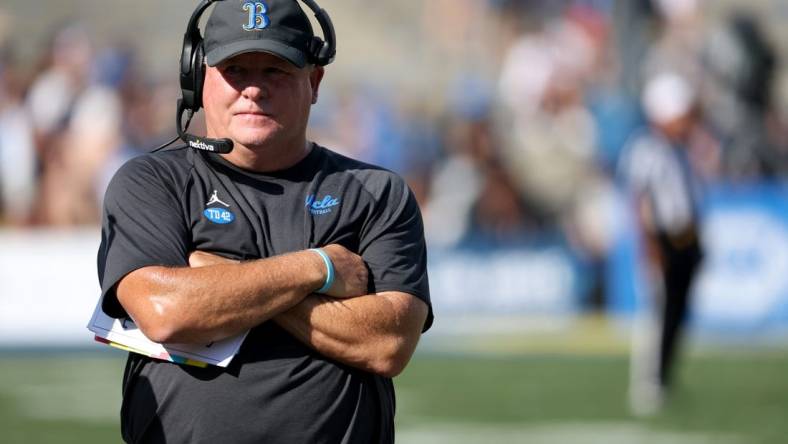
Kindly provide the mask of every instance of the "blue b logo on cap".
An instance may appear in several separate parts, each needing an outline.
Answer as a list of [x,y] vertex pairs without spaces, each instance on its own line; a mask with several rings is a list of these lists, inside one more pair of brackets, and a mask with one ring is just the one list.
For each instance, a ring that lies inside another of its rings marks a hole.
[[270,19],[267,14],[268,12],[268,7],[263,1],[249,1],[243,4],[243,10],[248,12],[249,16],[248,24],[243,25],[243,29],[248,31],[265,29],[270,23]]

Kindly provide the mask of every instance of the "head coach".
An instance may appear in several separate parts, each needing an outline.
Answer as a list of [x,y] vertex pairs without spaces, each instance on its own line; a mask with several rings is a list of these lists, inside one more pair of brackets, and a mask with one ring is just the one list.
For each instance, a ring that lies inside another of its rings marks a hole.
[[[185,366],[130,353],[124,373],[120,431],[125,442],[165,443],[393,443],[394,391],[391,379],[406,367],[422,332],[432,324],[422,220],[416,201],[403,180],[391,172],[342,156],[305,138],[311,105],[317,102],[325,67],[333,58],[336,44],[330,18],[311,0],[301,2],[315,13],[324,38],[316,37],[300,2],[293,0],[203,0],[194,12],[186,33],[180,67],[182,95],[177,114],[179,137],[188,143],[140,156],[126,163],[114,176],[105,195],[98,266],[105,312],[114,317],[131,317],[148,338],[157,342],[206,344],[250,330],[239,352],[227,368]],[[189,116],[203,107],[208,137],[186,134],[181,122],[184,112]],[[213,6],[202,37],[198,25],[201,15]]]

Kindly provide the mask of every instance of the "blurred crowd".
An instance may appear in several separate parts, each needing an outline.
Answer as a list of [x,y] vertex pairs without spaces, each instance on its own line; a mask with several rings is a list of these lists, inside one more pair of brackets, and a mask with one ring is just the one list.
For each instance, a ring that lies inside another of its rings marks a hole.
[[[761,181],[781,178],[786,172],[786,116],[781,114],[777,91],[780,57],[765,25],[743,11],[709,24],[700,0],[569,1],[525,0],[433,0],[424,2],[419,35],[429,40],[433,57],[444,59],[451,72],[428,98],[420,94],[393,93],[362,83],[324,91],[312,117],[311,137],[326,146],[397,171],[408,179],[423,208],[429,241],[437,246],[516,245],[556,232],[592,262],[603,257],[611,243],[621,159],[635,139],[645,131],[684,122],[680,143],[686,148],[689,168],[700,183]],[[70,23],[55,31],[34,63],[22,63],[15,54],[14,40],[0,32],[0,225],[29,227],[96,225],[107,180],[124,160],[149,150],[174,136],[174,101],[178,94],[175,77],[155,78],[141,65],[130,46],[101,46],[82,23]]]
[[0,223],[15,226],[76,226],[97,224],[101,197],[111,175],[124,160],[147,150],[173,129],[172,104],[163,97],[175,96],[174,85],[164,85],[144,75],[135,61],[133,50],[121,47],[103,48],[97,46],[86,27],[78,23],[70,23],[54,33],[37,61],[31,66],[24,66],[18,62],[12,41],[6,41],[0,50]]

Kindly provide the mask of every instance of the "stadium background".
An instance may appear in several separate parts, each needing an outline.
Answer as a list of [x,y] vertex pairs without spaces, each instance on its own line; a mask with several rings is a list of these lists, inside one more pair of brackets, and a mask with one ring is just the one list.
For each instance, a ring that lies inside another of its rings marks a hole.
[[[785,191],[788,75],[782,63],[788,52],[787,1],[687,1],[409,0],[373,3],[360,0],[322,0],[338,30],[339,58],[329,69],[310,132],[318,142],[402,173],[416,192],[425,214],[436,325],[424,338],[410,367],[397,380],[399,442],[779,443],[786,437],[788,322],[788,210]],[[85,327],[98,293],[95,271],[99,203],[107,180],[122,161],[172,136],[180,39],[195,2],[187,0],[119,2],[73,0],[55,5],[7,0],[0,7],[0,387],[0,443],[115,442],[123,354],[93,343]],[[680,389],[662,413],[645,419],[632,416],[626,406],[631,328],[644,300],[625,203],[615,183],[615,164],[630,135],[645,123],[637,100],[642,81],[654,63],[692,72],[703,86],[707,121],[722,135],[716,150],[707,153],[704,241],[710,252],[694,292],[692,329],[680,370]],[[771,100],[755,120],[733,112],[738,84],[755,70],[754,49],[731,46],[732,23],[743,23],[741,17],[752,17],[777,59],[773,80],[743,82]]]

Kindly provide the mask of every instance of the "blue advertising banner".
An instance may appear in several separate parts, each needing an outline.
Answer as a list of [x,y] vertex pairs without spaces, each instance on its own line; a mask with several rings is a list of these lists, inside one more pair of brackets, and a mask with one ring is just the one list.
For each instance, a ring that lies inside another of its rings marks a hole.
[[583,265],[579,262],[568,246],[559,240],[550,241],[543,239],[541,243],[507,248],[491,248],[431,249],[429,256],[430,287],[434,306],[438,308],[441,315],[508,315],[517,314],[559,316],[576,313],[580,310],[586,284],[582,270]]
[[[705,255],[691,292],[691,322],[696,329],[709,333],[758,334],[788,330],[788,189],[777,184],[741,187],[718,186],[708,191],[702,210],[701,238]],[[610,259],[607,276],[608,286],[608,310],[615,315],[630,316],[647,306],[650,296],[639,254],[637,235],[630,220],[626,220]]]

